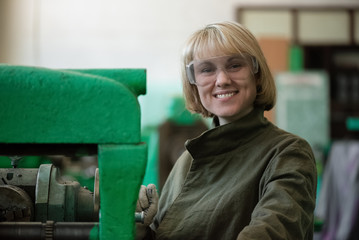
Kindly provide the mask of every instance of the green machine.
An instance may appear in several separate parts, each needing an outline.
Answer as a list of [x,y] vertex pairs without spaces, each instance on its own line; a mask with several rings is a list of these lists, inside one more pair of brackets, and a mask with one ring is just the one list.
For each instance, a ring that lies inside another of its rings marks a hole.
[[[142,69],[103,69],[57,70],[36,67],[18,66],[0,64],[0,155],[9,157],[15,162],[23,156],[60,155],[72,156],[89,155],[96,155],[98,159],[98,168],[95,182],[94,193],[82,188],[78,183],[62,181],[56,168],[50,164],[43,164],[37,169],[26,169],[14,168],[0,170],[0,190],[9,194],[1,194],[0,212],[17,202],[10,199],[24,199],[29,203],[17,203],[24,208],[20,212],[27,221],[23,222],[0,221],[0,239],[9,239],[135,239],[135,210],[138,193],[145,171],[147,159],[147,145],[141,142],[140,109],[137,97],[146,93],[146,71]],[[31,189],[32,194],[25,194]],[[4,207],[4,202],[10,203]]]

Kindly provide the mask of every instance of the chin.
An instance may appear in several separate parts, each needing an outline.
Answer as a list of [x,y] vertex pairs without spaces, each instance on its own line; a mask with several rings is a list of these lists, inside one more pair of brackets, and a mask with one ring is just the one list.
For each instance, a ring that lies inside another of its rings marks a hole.
[[241,111],[224,111],[220,112],[217,116],[219,116],[225,118],[236,118],[236,116],[239,116],[243,114]]

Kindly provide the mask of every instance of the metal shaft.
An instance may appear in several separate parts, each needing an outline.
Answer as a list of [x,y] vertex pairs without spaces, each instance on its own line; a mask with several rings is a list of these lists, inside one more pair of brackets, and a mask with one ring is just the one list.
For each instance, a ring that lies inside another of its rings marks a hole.
[[67,240],[71,239],[78,240],[86,240],[90,239],[90,233],[92,237],[93,235],[98,236],[98,222],[59,222],[55,223],[51,221],[47,221],[46,223],[36,222],[0,222],[0,239],[13,240]]

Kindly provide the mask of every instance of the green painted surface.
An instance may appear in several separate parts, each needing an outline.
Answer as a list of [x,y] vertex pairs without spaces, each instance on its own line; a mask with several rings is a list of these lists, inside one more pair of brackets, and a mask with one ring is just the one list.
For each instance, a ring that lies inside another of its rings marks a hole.
[[193,114],[188,111],[185,106],[185,101],[182,96],[172,97],[169,107],[168,112],[168,119],[177,124],[182,125],[191,125],[195,123],[197,121],[201,119],[200,115],[198,114]]
[[[117,80],[99,76],[100,69],[96,75],[71,71],[20,66],[0,65],[0,142],[5,143],[125,143],[136,143],[140,141],[140,109],[137,99],[137,94],[145,92],[145,70],[138,69],[128,70],[121,75],[123,79],[134,77],[139,78],[134,81],[133,89],[137,89],[135,93]],[[105,75],[111,75],[111,70],[104,70]],[[113,70],[114,74],[120,70]],[[129,79],[126,84],[131,85]]]
[[350,117],[346,119],[346,126],[348,130],[355,131],[359,131],[359,118],[357,117]]
[[[137,96],[146,92],[146,73],[144,69],[130,69],[122,70],[118,69],[73,70],[55,70],[33,67],[5,65],[0,64],[0,143],[89,143],[98,144],[98,157],[100,177],[100,214],[99,229],[95,227],[91,233],[90,239],[134,239],[135,233],[134,213],[139,189],[145,173],[147,157],[147,144],[140,144],[141,139],[140,122],[140,107],[138,103]],[[46,175],[42,184],[47,184],[51,176]],[[43,204],[49,199],[39,199],[39,204]],[[48,214],[47,210],[41,214]]]
[[143,144],[136,145],[99,145],[99,156],[100,192],[100,240],[127,239],[134,239],[135,235],[135,221],[134,216],[139,189],[145,172],[147,155],[147,146]]
[[99,240],[99,228],[100,227],[96,226],[92,228],[90,232],[89,239],[90,240]]
[[137,96],[146,94],[146,86],[145,81],[146,77],[146,73],[147,72],[142,69],[69,69],[69,71],[73,71],[86,74],[95,75],[112,79],[113,80],[117,81],[122,84],[126,85],[133,93],[137,95]]
[[158,160],[158,129],[157,125],[152,127],[146,127],[142,132],[142,141],[147,143],[148,149],[147,160],[147,164],[145,173],[144,178],[142,184],[147,186],[149,184],[154,184],[159,187],[159,182],[158,175],[159,177]]
[[289,52],[289,70],[293,72],[303,71],[303,51],[301,47],[299,46],[294,45],[290,47]]

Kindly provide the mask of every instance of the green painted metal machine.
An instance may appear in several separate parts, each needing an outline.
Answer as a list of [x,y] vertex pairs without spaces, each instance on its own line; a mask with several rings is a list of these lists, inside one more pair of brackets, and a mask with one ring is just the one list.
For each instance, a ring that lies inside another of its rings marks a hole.
[[0,236],[6,234],[14,239],[27,239],[19,235],[20,231],[30,239],[51,239],[57,234],[57,239],[133,239],[135,235],[135,207],[139,189],[145,172],[147,157],[147,145],[141,142],[140,109],[137,97],[146,92],[146,71],[142,69],[95,69],[73,70],[55,70],[35,67],[0,65],[0,155],[11,157],[14,164],[19,156],[33,156],[56,155],[75,156],[96,155],[98,159],[98,169],[93,192],[80,186],[78,182],[61,180],[59,169],[50,164],[43,164],[37,169],[25,169],[15,168],[1,169],[0,192],[4,193],[0,199],[0,211],[19,215],[22,222],[0,221]]

